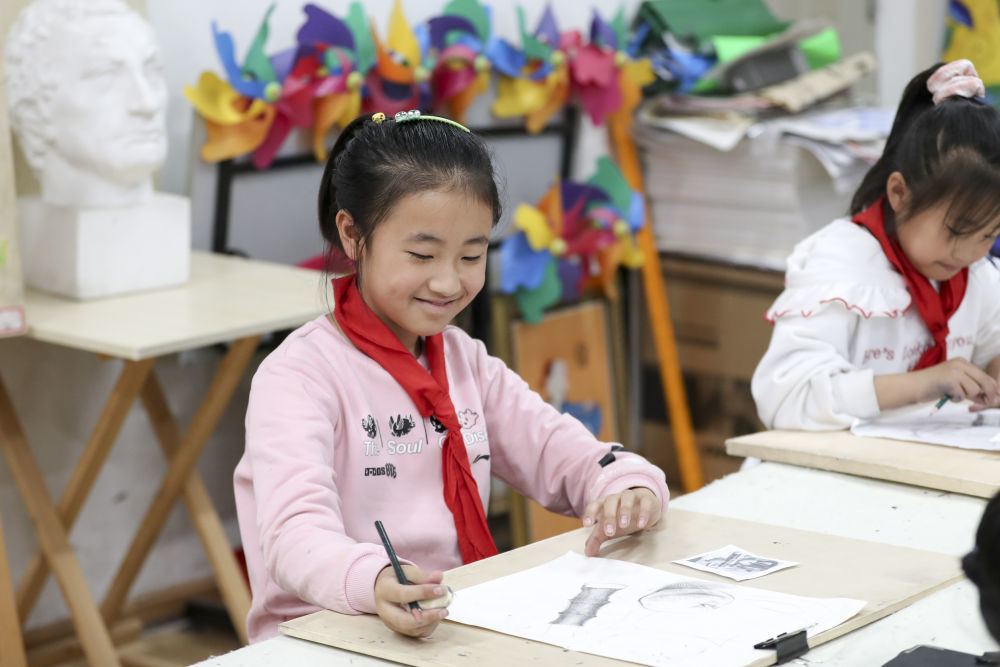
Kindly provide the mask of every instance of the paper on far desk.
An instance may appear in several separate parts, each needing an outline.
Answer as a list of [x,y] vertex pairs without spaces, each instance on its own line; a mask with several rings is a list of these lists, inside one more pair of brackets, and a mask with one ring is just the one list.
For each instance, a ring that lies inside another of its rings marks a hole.
[[728,545],[719,549],[678,560],[672,562],[723,576],[739,581],[743,581],[763,576],[799,564],[795,562],[758,556],[734,545]]
[[947,402],[937,413],[931,413],[929,404],[904,413],[881,417],[871,420],[854,422],[850,431],[858,436],[877,437],[957,447],[967,449],[978,449],[1000,451],[1000,410],[993,409],[970,413],[967,403],[957,403]]
[[864,607],[865,601],[842,598],[810,598],[682,576],[633,563],[603,558],[588,558],[571,551],[543,565],[458,591],[449,609],[448,620],[481,627],[570,649],[645,664],[675,667],[702,665],[744,665],[770,654],[751,648],[756,644],[781,633],[807,628],[810,636],[845,622]]

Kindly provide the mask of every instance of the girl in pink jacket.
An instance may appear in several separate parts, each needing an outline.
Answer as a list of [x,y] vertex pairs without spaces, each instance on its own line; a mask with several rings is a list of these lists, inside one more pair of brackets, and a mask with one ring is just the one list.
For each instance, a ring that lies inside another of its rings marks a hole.
[[[486,255],[491,230],[500,218],[500,203],[489,151],[480,139],[453,121],[408,111],[388,119],[382,114],[359,117],[343,130],[326,164],[319,196],[320,227],[326,241],[356,262],[357,273],[334,280],[334,311],[296,330],[264,361],[254,377],[246,419],[246,451],[234,474],[237,509],[253,596],[247,623],[251,642],[276,635],[278,623],[323,608],[349,614],[377,613],[388,627],[403,634],[427,638],[448,611],[409,609],[409,603],[438,597],[444,592],[441,571],[496,554],[485,516],[492,474],[550,510],[581,517],[592,528],[584,552],[595,556],[604,541],[654,525],[667,505],[668,493],[662,471],[616,444],[597,441],[579,421],[554,409],[480,343],[449,323],[484,286]],[[373,524],[381,519],[403,563],[409,585],[399,584]]]

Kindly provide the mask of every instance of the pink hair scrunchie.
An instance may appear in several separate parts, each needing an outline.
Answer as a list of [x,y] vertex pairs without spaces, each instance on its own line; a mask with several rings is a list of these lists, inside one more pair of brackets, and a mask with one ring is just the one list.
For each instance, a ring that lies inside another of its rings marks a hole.
[[978,75],[972,62],[966,59],[959,59],[943,65],[932,74],[927,83],[927,88],[933,97],[933,103],[937,104],[951,96],[959,96],[967,98],[980,97],[985,97],[985,87]]

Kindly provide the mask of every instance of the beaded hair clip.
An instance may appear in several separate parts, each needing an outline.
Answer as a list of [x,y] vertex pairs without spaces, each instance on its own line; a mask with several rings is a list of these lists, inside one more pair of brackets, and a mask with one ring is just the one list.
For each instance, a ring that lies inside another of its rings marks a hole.
[[[418,120],[427,120],[445,123],[453,126],[465,132],[469,133],[470,131],[467,127],[453,120],[442,117],[430,115],[422,115],[419,110],[410,110],[408,111],[401,111],[396,113],[393,118],[395,122],[400,123]],[[376,123],[381,123],[387,119],[384,113],[379,112],[372,115],[371,120]]]

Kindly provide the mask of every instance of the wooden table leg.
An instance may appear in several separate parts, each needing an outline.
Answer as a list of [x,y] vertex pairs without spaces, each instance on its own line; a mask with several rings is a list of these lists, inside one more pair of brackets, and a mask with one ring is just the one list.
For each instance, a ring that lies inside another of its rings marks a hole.
[[202,451],[245,371],[246,367],[258,346],[260,335],[236,340],[223,359],[203,400],[168,467],[167,471],[101,605],[101,611],[105,620],[110,623],[117,618],[131,586],[163,526],[175,501],[188,481]]
[[[657,248],[651,227],[652,223],[647,206],[646,221],[637,236],[644,260],[641,268],[648,312],[651,322],[670,423],[684,491],[693,492],[704,485],[704,475],[695,438],[679,360],[673,326],[669,312],[669,305]],[[631,131],[632,117],[630,113],[609,116],[608,125],[611,141],[620,169],[631,187],[645,196],[640,163]]]
[[[59,519],[67,532],[71,529],[138,394],[153,366],[154,359],[138,361],[126,361],[117,381],[66,487],[57,508]],[[42,590],[49,572],[49,566],[41,552],[37,551],[31,558],[19,585],[17,598],[19,614],[22,619],[28,618]]]
[[5,387],[0,379],[0,445],[30,516],[34,522],[42,552],[56,576],[88,660],[93,665],[120,665],[107,628],[89,591],[82,571],[71,548],[65,529],[48,492],[44,478],[31,452]]
[[[250,592],[219,518],[197,469],[194,469],[184,487],[183,495],[186,507],[211,563],[225,605],[241,642],[247,644],[246,619],[251,603]],[[161,387],[153,373],[147,379],[142,390],[141,399],[160,444],[168,460],[172,459],[180,445],[181,437],[176,421],[170,411]]]
[[7,558],[2,526],[0,523],[0,667],[25,667],[27,663],[21,631],[19,623],[13,587]]

